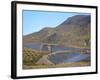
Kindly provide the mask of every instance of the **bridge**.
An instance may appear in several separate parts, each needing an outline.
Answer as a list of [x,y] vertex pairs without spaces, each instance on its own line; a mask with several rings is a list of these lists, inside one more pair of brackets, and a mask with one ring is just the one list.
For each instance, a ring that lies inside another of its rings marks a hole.
[[40,46],[40,52],[43,52],[43,48],[48,48],[46,49],[47,51],[48,52],[52,54],[60,53],[64,53],[75,52],[87,53],[90,53],[90,49],[81,49],[69,50],[62,50],[53,52],[52,50],[53,46],[56,46],[60,44],[52,44],[46,43],[42,43]]
[[86,53],[84,54],[90,53],[90,52],[89,48],[88,50],[81,49],[79,50],[64,50],[52,52],[50,55],[52,54],[56,54],[57,52],[57,54],[64,53],[68,53],[73,52],[76,53],[74,52],[78,53],[76,52],[82,53]]

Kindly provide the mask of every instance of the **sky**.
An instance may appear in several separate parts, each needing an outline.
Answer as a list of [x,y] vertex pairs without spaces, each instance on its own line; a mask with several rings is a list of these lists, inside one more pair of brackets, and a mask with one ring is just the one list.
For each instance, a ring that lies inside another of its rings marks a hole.
[[[23,21],[23,35],[25,35],[39,31],[44,28],[47,27],[52,27],[52,28],[57,26],[66,20],[70,17],[77,15],[83,15],[83,13],[76,13],[62,12],[57,12],[45,11],[41,11],[27,10],[23,10],[23,15],[22,13]],[[84,14],[85,16],[85,13]]]

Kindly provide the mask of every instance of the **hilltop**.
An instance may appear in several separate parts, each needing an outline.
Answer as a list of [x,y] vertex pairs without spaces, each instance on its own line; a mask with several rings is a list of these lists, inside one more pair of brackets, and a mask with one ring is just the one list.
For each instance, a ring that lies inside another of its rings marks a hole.
[[41,30],[37,32],[33,33],[23,36],[23,40],[24,44],[29,43],[35,43],[33,42],[38,43],[50,43],[54,44],[52,43],[67,45],[65,46],[78,47],[88,47],[89,49],[90,45],[90,30],[91,26],[90,28],[91,24],[90,26],[91,19],[90,15],[78,15],[70,17],[60,24],[61,25],[55,26],[55,28],[46,27]]

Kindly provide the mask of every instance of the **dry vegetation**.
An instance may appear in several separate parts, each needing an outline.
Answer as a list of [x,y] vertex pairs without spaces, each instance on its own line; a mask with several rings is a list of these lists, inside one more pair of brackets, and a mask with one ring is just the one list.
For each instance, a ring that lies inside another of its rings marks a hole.
[[90,66],[90,64],[91,66],[90,61],[82,61],[80,62],[68,63],[56,64],[52,64],[48,65],[44,64],[46,65],[43,64],[39,65],[29,65],[31,66],[24,65],[23,68],[26,69],[34,69],[47,68],[56,68],[69,67],[77,67]]
[[23,51],[23,65],[29,65],[27,66],[31,65],[35,65],[36,62],[44,55],[49,54],[45,52],[42,52],[30,49],[31,48],[24,48]]

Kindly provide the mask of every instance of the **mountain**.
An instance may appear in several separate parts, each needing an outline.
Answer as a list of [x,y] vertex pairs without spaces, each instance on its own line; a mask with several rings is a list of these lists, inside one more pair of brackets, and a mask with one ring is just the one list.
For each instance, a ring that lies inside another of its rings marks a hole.
[[91,20],[91,16],[89,15],[78,15],[70,17],[59,25],[57,26],[55,26],[55,28],[46,27],[39,31],[31,34],[29,34],[25,36],[23,36],[23,40],[25,42],[23,42],[24,44],[29,43],[35,43],[33,42],[40,43],[47,43],[58,44],[62,44],[67,46],[78,47],[90,47],[90,26],[91,26],[90,24]]

